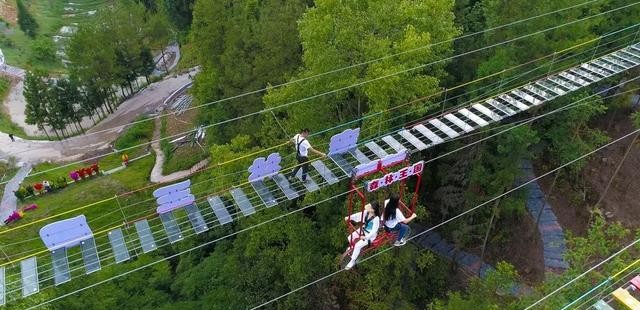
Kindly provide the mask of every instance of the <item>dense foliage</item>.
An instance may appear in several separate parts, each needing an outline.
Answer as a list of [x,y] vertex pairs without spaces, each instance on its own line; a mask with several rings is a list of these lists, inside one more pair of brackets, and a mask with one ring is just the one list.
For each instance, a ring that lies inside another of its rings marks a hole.
[[[551,1],[497,0],[368,0],[348,1],[326,0],[164,0],[119,4],[98,14],[95,22],[80,29],[69,45],[69,56],[72,61],[70,79],[52,79],[37,71],[26,76],[27,120],[63,132],[67,123],[79,123],[72,115],[90,115],[104,108],[113,109],[114,86],[130,89],[138,76],[148,76],[149,50],[168,43],[170,19],[181,30],[189,29],[188,37],[201,67],[192,92],[200,108],[199,123],[213,124],[249,114],[256,114],[209,129],[211,158],[221,164],[199,176],[213,178],[205,184],[208,190],[220,190],[247,180],[243,172],[261,148],[277,145],[305,126],[324,133],[310,138],[320,150],[326,138],[347,127],[331,128],[343,123],[362,128],[361,141],[398,128],[448,104],[463,103],[566,67],[630,42],[632,34],[619,41],[591,39],[637,22],[627,16],[639,13],[637,7],[524,38],[515,38],[610,9],[632,1],[605,1],[454,41],[456,37],[580,3],[574,0]],[[124,267],[111,267],[91,278],[97,281],[208,240],[248,229],[210,245],[63,300],[52,307],[63,309],[247,309],[299,287],[338,269],[337,257],[346,247],[344,220],[346,183],[306,195],[302,200],[282,204],[164,249]],[[388,251],[346,272],[287,296],[269,308],[280,309],[518,309],[574,276],[596,259],[613,252],[632,233],[595,212],[587,235],[570,238],[569,271],[535,287],[532,296],[519,299],[504,293],[521,280],[515,268],[507,263],[496,263],[496,271],[483,280],[466,281],[455,266],[414,244]],[[606,142],[609,137],[593,127],[592,120],[606,111],[606,100],[587,90],[554,101],[530,113],[536,115],[580,101],[578,108],[527,124],[429,164],[427,181],[422,185],[418,211],[420,224],[427,226],[446,220],[511,189],[521,176],[521,161],[537,159],[556,167]],[[502,198],[437,230],[460,249],[480,251],[483,257],[487,248],[499,247],[506,237],[504,223],[524,223],[526,215],[522,190]],[[432,149],[432,153],[415,154],[415,159],[428,159],[492,134],[487,131]],[[549,301],[557,309],[606,273],[594,275]],[[564,182],[574,182],[586,162],[580,162],[565,169]],[[482,77],[490,77],[447,95],[435,95],[444,89]],[[56,288],[55,296],[83,286],[82,281]],[[308,208],[254,228],[248,228],[304,206]],[[507,40],[514,42],[478,52],[472,51]],[[624,255],[611,266],[619,266],[631,258]],[[278,150],[282,154],[291,153],[291,148]],[[256,113],[268,107],[273,113]],[[579,48],[562,51],[582,42]]]

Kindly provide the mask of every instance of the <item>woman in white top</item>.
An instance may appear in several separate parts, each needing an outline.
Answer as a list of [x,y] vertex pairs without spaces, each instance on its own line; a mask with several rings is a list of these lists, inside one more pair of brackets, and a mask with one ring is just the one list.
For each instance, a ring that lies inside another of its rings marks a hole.
[[345,269],[348,270],[354,266],[361,251],[364,247],[371,244],[371,242],[375,240],[380,226],[380,219],[381,211],[378,202],[374,201],[372,203],[365,205],[365,210],[351,215],[352,216],[345,217],[345,221],[349,220],[357,222],[363,221],[362,225],[362,229],[356,229],[348,238],[349,245],[355,243],[350,262],[346,265]]
[[398,231],[398,235],[397,239],[394,244],[394,246],[401,246],[407,243],[404,238],[409,228],[407,224],[417,217],[417,216],[414,212],[409,218],[405,218],[399,207],[400,200],[398,194],[392,194],[389,199],[385,204],[384,217],[385,228],[391,231]]

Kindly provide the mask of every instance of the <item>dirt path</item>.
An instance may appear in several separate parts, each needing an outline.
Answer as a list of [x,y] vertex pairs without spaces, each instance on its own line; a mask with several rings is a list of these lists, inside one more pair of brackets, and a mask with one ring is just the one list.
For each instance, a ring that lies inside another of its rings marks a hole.
[[171,76],[152,84],[121,104],[115,112],[87,131],[87,134],[59,141],[33,141],[16,138],[15,143],[11,141],[6,133],[0,133],[0,158],[14,157],[21,161],[33,163],[48,160],[55,161],[76,160],[86,153],[110,147],[109,144],[116,139],[123,128],[141,114],[152,113],[163,103],[164,99],[177,89],[190,82],[188,74],[184,74],[176,77]]
[[156,119],[154,132],[152,140],[156,141],[151,144],[152,148],[156,154],[156,160],[150,176],[150,181],[154,183],[167,183],[176,181],[185,178],[203,168],[209,163],[209,159],[205,159],[199,162],[187,170],[178,171],[167,175],[162,174],[163,167],[165,160],[165,156],[162,150],[158,139],[160,139],[160,133],[161,123],[160,119]]

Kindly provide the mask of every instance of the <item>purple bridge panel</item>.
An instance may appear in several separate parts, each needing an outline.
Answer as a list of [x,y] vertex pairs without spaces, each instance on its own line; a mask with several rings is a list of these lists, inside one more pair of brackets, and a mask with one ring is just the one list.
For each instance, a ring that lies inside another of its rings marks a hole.
[[360,127],[355,129],[347,129],[341,133],[335,135],[331,137],[329,146],[329,150],[328,155],[336,155],[348,152],[350,150],[356,147],[360,131]]
[[46,225],[40,229],[40,236],[47,248],[51,251],[61,248],[69,248],[77,245],[82,241],[92,238],[93,234],[88,224],[84,215],[80,215],[73,218],[63,220]]

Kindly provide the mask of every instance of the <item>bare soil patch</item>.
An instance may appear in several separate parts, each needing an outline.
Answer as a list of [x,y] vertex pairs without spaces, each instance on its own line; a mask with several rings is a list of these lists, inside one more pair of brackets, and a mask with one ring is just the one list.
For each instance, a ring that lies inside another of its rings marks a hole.
[[[525,283],[532,285],[542,282],[544,278],[543,245],[538,231],[535,227],[534,220],[527,214],[518,217],[506,218],[496,223],[496,227],[500,227],[500,235],[490,235],[490,240],[485,253],[484,261],[495,267],[498,262],[505,261],[514,266]],[[469,251],[479,256],[482,248],[478,247]]]
[[0,0],[0,17],[4,20],[10,23],[15,25],[17,21],[17,12],[15,4],[15,1],[11,0]]

